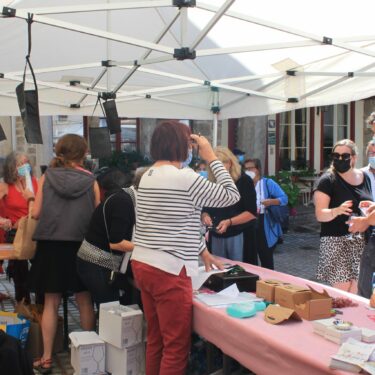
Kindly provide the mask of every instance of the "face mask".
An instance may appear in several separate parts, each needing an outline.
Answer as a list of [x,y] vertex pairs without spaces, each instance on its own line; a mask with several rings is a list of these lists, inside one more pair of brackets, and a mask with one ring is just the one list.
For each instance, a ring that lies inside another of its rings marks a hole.
[[184,168],[188,167],[192,160],[192,149],[189,149],[188,151],[188,155],[186,160],[182,162],[182,166],[180,167]]
[[371,156],[373,157],[369,157],[368,160],[369,164],[372,169],[375,169],[375,156]]
[[245,159],[245,155],[238,155],[237,158],[240,164],[241,163],[242,164],[243,163]]
[[245,171],[246,176],[247,175],[252,179],[254,179],[256,175],[255,172],[251,171]]
[[29,173],[31,172],[31,167],[29,163],[26,163],[21,166],[17,168],[17,172],[19,176],[24,177]]
[[208,178],[208,172],[206,171],[200,171],[198,172],[202,177],[207,178]]
[[351,159],[345,160],[340,159],[338,160],[334,160],[333,162],[333,166],[336,171],[340,173],[344,173],[348,171],[351,167]]

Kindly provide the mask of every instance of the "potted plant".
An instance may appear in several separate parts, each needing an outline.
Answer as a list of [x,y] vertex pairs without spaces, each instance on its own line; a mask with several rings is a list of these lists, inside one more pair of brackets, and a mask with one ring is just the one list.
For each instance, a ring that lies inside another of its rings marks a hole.
[[141,153],[137,151],[126,152],[124,151],[113,151],[111,157],[105,158],[99,160],[99,168],[108,167],[116,167],[125,173],[129,173],[133,171],[139,167],[144,166],[150,164],[150,161]]

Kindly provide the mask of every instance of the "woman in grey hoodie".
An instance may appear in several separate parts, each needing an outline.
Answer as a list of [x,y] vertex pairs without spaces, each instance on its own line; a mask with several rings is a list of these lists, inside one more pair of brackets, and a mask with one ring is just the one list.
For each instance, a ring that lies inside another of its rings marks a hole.
[[52,365],[52,349],[57,326],[58,310],[63,293],[70,292],[74,293],[80,311],[81,325],[84,330],[93,330],[95,322],[94,313],[90,295],[76,272],[76,254],[87,230],[92,213],[100,200],[99,189],[94,176],[82,167],[83,161],[88,149],[86,141],[80,135],[68,134],[60,138],[55,148],[56,154],[49,167],[39,181],[39,187],[32,213],[34,217],[40,219],[33,238],[37,241],[37,251],[30,272],[30,290],[45,294],[45,302],[41,324],[44,349],[43,357],[35,361],[34,366],[39,372],[50,373]]

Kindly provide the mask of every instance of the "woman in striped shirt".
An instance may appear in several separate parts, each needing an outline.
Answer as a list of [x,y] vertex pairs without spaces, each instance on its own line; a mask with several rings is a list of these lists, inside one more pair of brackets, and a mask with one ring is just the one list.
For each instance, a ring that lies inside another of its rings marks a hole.
[[[211,269],[213,264],[221,268],[221,264],[209,253],[205,246],[205,241],[200,232],[200,216],[202,207],[225,207],[236,203],[240,198],[237,188],[222,163],[218,161],[207,139],[196,135],[189,135],[186,125],[173,121],[161,123],[154,131],[151,141],[151,156],[156,163],[143,175],[138,188],[135,245],[132,256],[132,266],[135,279],[140,289],[146,318],[148,325],[146,361],[146,375],[181,375],[185,374],[190,346],[192,315],[192,288],[190,276],[198,274],[198,255],[201,256],[207,270]],[[212,183],[189,168],[183,168],[191,159],[192,141],[199,150],[200,157],[207,162],[216,178],[216,183]]]

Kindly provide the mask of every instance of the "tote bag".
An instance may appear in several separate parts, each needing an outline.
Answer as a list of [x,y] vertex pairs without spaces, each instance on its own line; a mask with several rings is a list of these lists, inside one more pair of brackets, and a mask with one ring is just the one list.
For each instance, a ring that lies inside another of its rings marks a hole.
[[18,223],[18,227],[16,233],[13,243],[16,258],[24,260],[33,258],[35,254],[36,248],[36,242],[32,240],[33,235],[37,225],[37,220],[31,217],[31,205],[30,203],[29,207],[29,211],[28,215],[21,218]]

